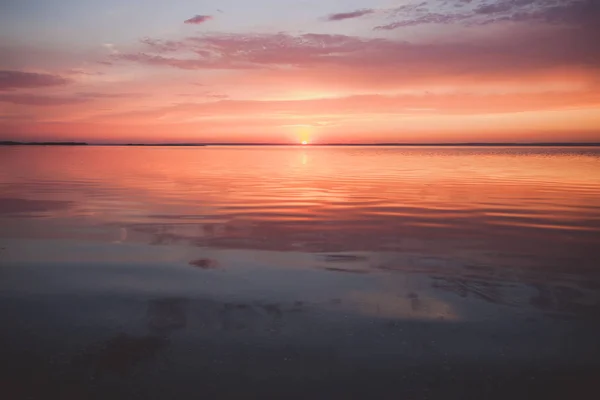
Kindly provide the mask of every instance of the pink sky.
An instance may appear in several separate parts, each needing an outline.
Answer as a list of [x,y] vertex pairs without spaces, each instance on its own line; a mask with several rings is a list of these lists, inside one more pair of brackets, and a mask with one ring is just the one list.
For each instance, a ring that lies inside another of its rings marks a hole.
[[261,142],[296,143],[304,139],[312,143],[555,141],[600,141],[600,50],[595,38],[599,37],[600,4],[592,0],[471,0],[421,1],[311,0],[283,2],[227,0],[216,9],[213,2],[182,0],[167,3],[156,0],[91,2],[26,0],[9,4],[0,17],[0,138],[14,140],[82,140],[92,142]]

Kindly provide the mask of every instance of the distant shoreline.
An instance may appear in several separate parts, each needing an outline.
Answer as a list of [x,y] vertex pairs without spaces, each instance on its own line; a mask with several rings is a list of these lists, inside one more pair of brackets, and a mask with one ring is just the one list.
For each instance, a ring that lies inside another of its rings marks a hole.
[[[568,143],[556,142],[524,143],[489,143],[465,142],[463,143],[366,143],[364,144],[352,143],[345,144],[341,143],[322,143],[309,145],[306,147],[600,147],[600,142],[580,143],[566,142]],[[7,141],[0,141],[0,146],[111,146],[154,147],[194,147],[217,146],[283,146],[298,147],[303,145],[297,144],[271,143],[98,143],[76,142],[29,142]]]

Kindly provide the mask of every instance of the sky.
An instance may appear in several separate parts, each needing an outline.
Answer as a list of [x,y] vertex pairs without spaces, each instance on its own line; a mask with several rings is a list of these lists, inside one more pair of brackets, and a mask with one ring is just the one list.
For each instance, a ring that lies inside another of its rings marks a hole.
[[0,139],[29,141],[50,140],[79,140],[94,143],[118,143],[133,142],[271,143],[492,142],[600,142],[600,1],[592,0],[228,0],[4,0],[0,2]]

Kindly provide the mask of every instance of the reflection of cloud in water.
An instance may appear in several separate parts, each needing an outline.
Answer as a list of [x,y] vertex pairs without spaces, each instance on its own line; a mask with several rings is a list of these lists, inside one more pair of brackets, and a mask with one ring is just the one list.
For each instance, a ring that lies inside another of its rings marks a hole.
[[0,214],[19,214],[20,217],[26,216],[31,213],[35,214],[44,212],[66,210],[74,204],[70,201],[54,200],[34,200],[19,198],[0,198]]
[[502,278],[464,273],[457,275],[439,273],[432,277],[432,288],[456,294],[461,298],[484,301],[499,306],[504,306],[525,309],[531,307],[545,313],[549,313],[554,316],[576,315],[580,317],[593,316],[600,312],[600,293],[597,288],[588,288],[586,282],[558,274],[553,275],[541,272],[535,273],[527,272],[518,274],[511,278]]
[[368,270],[364,270],[351,268],[337,267],[325,267],[324,270],[335,272],[351,273],[356,274],[368,274],[369,272]]
[[[538,268],[567,269],[572,272],[571,266],[576,265],[584,269],[593,269],[600,261],[600,257],[592,244],[595,233],[581,233],[581,239],[566,242],[561,233],[544,230],[527,233],[525,228],[510,233],[503,228],[490,229],[482,219],[470,218],[464,221],[451,221],[441,215],[439,219],[449,225],[441,228],[410,225],[414,216],[380,218],[365,215],[355,221],[334,219],[322,223],[308,220],[285,221],[258,216],[247,219],[234,218],[226,222],[197,223],[143,223],[129,225],[139,240],[155,245],[175,244],[228,249],[245,249],[287,251],[324,252],[370,251],[415,253],[422,258],[425,253],[430,259],[438,259],[444,262],[453,262],[453,258],[470,265],[493,264],[511,267],[520,265]],[[478,232],[475,239],[472,232]],[[468,257],[478,257],[469,261]]]
[[190,300],[183,298],[164,298],[166,299],[161,299],[150,301],[148,305],[147,316],[147,326],[150,331],[162,335],[166,335],[176,330],[183,329],[187,327],[187,307]]
[[544,311],[567,315],[571,314],[584,315],[595,318],[600,314],[600,292],[576,287],[568,286],[562,283],[554,283],[556,284],[546,286],[537,284],[532,286],[537,290],[537,295],[531,297],[530,302],[531,305]]
[[385,318],[408,320],[432,320],[459,321],[462,319],[458,312],[453,305],[447,302],[428,295],[426,296],[413,292],[407,294],[401,293],[401,294],[389,292],[353,292],[348,295],[349,301],[345,303],[345,307],[349,304],[363,315]]
[[129,375],[132,369],[141,363],[149,361],[161,350],[167,347],[169,341],[164,337],[148,335],[144,336],[133,336],[128,334],[120,333],[104,342],[92,346],[84,351],[84,353],[74,359],[73,364],[79,368],[89,368],[92,376],[102,376],[108,374]]
[[125,242],[127,239],[128,233],[128,229],[125,227],[121,227],[119,231],[120,232],[120,236],[119,241],[121,242]]
[[325,262],[342,262],[346,263],[351,262],[356,262],[365,261],[368,259],[366,256],[350,254],[328,254],[322,257]]
[[189,300],[182,298],[165,298],[149,301],[147,307],[147,326],[148,334],[140,336],[123,333],[119,333],[103,342],[92,345],[72,360],[73,365],[79,368],[87,369],[90,374],[97,377],[109,374],[128,376],[136,366],[151,361],[161,351],[166,349],[170,343],[168,335],[177,330],[184,329],[187,325],[186,308]]
[[147,305],[146,320],[147,334],[137,335],[121,332],[100,343],[92,344],[72,359],[71,365],[93,377],[102,377],[108,375],[129,376],[136,367],[154,360],[159,353],[167,349],[172,341],[171,336],[175,331],[187,329],[190,320],[194,325],[196,335],[210,337],[218,333],[257,334],[277,335],[285,327],[288,319],[307,309],[307,304],[301,301],[286,303],[247,303],[221,302],[208,299],[163,298],[149,301]]
[[207,299],[199,299],[194,301],[194,316],[197,320],[200,331],[205,334],[221,332],[268,335],[278,334],[286,325],[297,318],[298,313],[306,311],[312,307],[303,301],[283,302],[219,302]]
[[196,259],[189,262],[189,265],[203,269],[214,269],[218,268],[220,264],[215,260],[207,258],[199,258],[201,259]]

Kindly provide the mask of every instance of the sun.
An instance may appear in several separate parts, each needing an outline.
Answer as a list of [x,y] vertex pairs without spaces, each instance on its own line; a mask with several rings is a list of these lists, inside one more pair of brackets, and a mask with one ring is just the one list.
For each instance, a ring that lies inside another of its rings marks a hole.
[[311,126],[303,124],[294,126],[295,135],[295,143],[302,145],[306,145],[310,144],[312,137],[313,130]]

